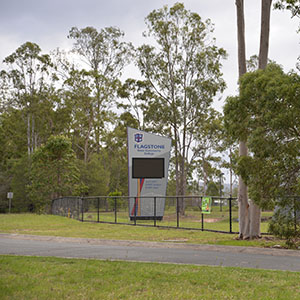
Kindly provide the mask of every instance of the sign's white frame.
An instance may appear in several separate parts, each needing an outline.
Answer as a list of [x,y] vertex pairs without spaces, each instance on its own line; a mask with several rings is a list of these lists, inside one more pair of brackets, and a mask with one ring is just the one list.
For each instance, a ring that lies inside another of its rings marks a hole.
[[[171,147],[171,138],[165,137],[128,127],[127,130],[128,158],[128,173],[129,217],[139,219],[154,219],[152,218],[162,219],[165,207],[165,200],[168,177],[168,173]],[[164,162],[164,174],[162,178],[133,178],[133,158],[146,158],[150,159],[155,158],[163,158]],[[155,206],[156,210],[154,213],[154,207]]]

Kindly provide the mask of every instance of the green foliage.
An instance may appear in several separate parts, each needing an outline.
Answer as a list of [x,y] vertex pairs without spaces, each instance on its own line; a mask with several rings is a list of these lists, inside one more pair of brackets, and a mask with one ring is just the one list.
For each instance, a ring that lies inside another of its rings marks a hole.
[[[10,55],[4,59],[4,69],[0,71],[0,208],[4,211],[7,204],[7,191],[14,191],[13,207],[16,211],[33,210],[40,211],[49,206],[51,199],[63,195],[106,195],[112,191],[120,191],[123,195],[127,194],[128,172],[127,167],[126,126],[145,129],[172,137],[175,150],[172,160],[172,178],[170,186],[172,194],[183,193],[185,186],[190,184],[198,166],[206,166],[206,175],[210,180],[216,173],[216,165],[220,163],[216,155],[222,135],[221,117],[211,106],[214,97],[225,88],[221,70],[221,61],[226,55],[224,49],[217,47],[211,35],[214,27],[209,20],[203,21],[199,15],[185,9],[183,4],[178,3],[170,8],[166,6],[150,13],[146,19],[149,34],[156,42],[156,48],[146,44],[134,51],[132,44],[123,41],[124,33],[117,27],[107,27],[99,30],[93,27],[71,28],[68,38],[74,42],[71,55],[58,50],[50,55],[43,53],[40,46],[31,42],[23,43]],[[124,67],[134,58],[145,80],[128,79],[122,84],[120,80]],[[86,62],[84,70],[75,60]],[[199,178],[203,172],[199,169]]]
[[220,196],[220,193],[219,188],[215,182],[210,181],[208,184],[206,191],[206,193],[205,194],[209,196]]
[[113,197],[115,198],[108,198],[109,208],[113,210],[116,208],[118,209],[121,208],[122,204],[124,204],[124,201],[119,197],[122,196],[122,192],[115,190],[117,191],[111,192],[110,192],[108,196]]
[[35,210],[40,212],[49,209],[52,199],[67,195],[72,195],[75,187],[79,182],[79,172],[76,163],[76,158],[73,150],[72,149],[70,140],[63,136],[51,136],[48,140],[46,144],[37,149],[32,156],[31,175],[31,183],[28,187],[31,198],[35,205]]
[[[107,27],[98,31],[98,30],[92,27],[88,27],[80,29],[74,27],[70,30],[68,38],[74,39],[73,51],[77,54],[87,63],[89,70],[74,71],[74,66],[69,70],[71,82],[68,82],[72,90],[72,98],[76,97],[77,108],[84,114],[80,114],[81,118],[85,121],[85,126],[76,127],[77,131],[80,127],[84,133],[79,135],[84,141],[85,146],[90,142],[91,137],[93,137],[95,145],[94,149],[99,153],[104,136],[107,123],[112,121],[112,115],[110,111],[111,106],[115,101],[117,91],[120,85],[119,77],[121,76],[124,66],[128,64],[132,54],[132,45],[122,41],[124,34],[118,27]],[[79,147],[83,147],[85,155],[85,161],[88,161],[87,153],[88,149],[76,141]],[[78,99],[78,95],[83,95],[82,99]],[[76,122],[81,121],[76,118]],[[77,86],[72,85],[75,82]]]
[[[285,74],[280,66],[270,62],[266,69],[247,73],[240,79],[240,97],[234,97],[228,98],[225,108],[225,123],[229,134],[234,138],[246,141],[250,152],[249,156],[239,157],[237,171],[242,177],[248,187],[250,198],[263,208],[277,208],[270,225],[270,232],[281,238],[285,238],[288,247],[295,247],[299,236],[299,224],[292,213],[293,199],[286,196],[299,194],[300,163],[299,159],[300,143],[299,135],[300,107],[299,101],[300,87],[300,76],[293,72]],[[286,199],[279,203],[275,199]]]
[[[8,69],[1,72],[1,78],[5,84],[7,90],[3,93],[5,102],[4,106],[9,113],[14,107],[21,116],[21,119],[24,123],[22,132],[26,127],[26,134],[22,135],[22,140],[26,139],[27,145],[27,151],[30,156],[43,141],[44,129],[48,124],[44,121],[48,120],[52,121],[50,110],[55,106],[52,96],[53,88],[53,76],[54,69],[49,55],[45,54],[41,54],[41,48],[35,43],[27,42],[16,49],[17,50],[3,60]],[[48,132],[46,139],[50,136]]]
[[[118,90],[118,95],[123,99],[118,105],[118,107],[130,112],[132,113],[128,113],[135,118],[137,123],[132,127],[144,130],[147,128],[144,126],[144,121],[145,117],[144,114],[146,110],[147,106],[147,101],[154,96],[151,90],[151,84],[147,81],[136,80],[129,78],[125,82]],[[124,103],[125,98],[126,102]]]
[[297,249],[300,244],[300,203],[299,198],[292,198],[288,199],[285,199],[285,201],[281,200],[276,207],[275,212],[270,222],[269,231],[272,234],[278,237],[286,240],[286,244],[288,248],[293,248]]
[[280,196],[298,194],[299,188],[300,163],[299,159],[300,143],[299,136],[300,106],[299,102],[300,82],[300,76],[293,72],[285,74],[280,66],[270,63],[266,69],[248,73],[241,78],[240,85],[240,97],[228,98],[224,110],[226,127],[230,135],[237,139],[246,140],[250,153],[249,157],[241,157],[238,162],[238,172],[246,182],[249,188],[250,198],[263,207],[272,207],[274,204],[272,200]]
[[25,155],[19,159],[14,160],[10,172],[9,172],[12,178],[11,183],[11,188],[14,194],[12,202],[12,210],[16,212],[20,212],[33,211],[35,206],[34,203],[26,191],[28,185],[30,185],[30,161],[27,155]]
[[0,138],[1,142],[0,153],[0,158],[1,164],[6,165],[8,164],[10,159],[17,159],[21,157],[27,150],[26,145],[26,122],[24,118],[24,111],[19,110],[10,108],[5,112],[0,115]]
[[85,188],[81,191],[86,195],[93,196],[107,195],[109,188],[110,171],[109,168],[105,167],[105,162],[108,158],[101,153],[101,154],[94,153],[86,164],[83,160],[77,162],[80,172],[80,178],[82,183]]
[[279,0],[274,3],[274,7],[275,9],[279,9],[281,10],[286,9],[291,11],[293,17],[296,16],[300,16],[300,5],[299,0]]
[[106,146],[105,150],[106,156],[106,166],[110,171],[110,176],[109,191],[113,191],[116,190],[121,191],[123,195],[126,195],[128,190],[128,178],[127,155],[127,126],[134,128],[138,128],[138,120],[129,112],[125,112],[120,115],[112,132],[107,135],[106,140]]
[[75,187],[73,195],[76,196],[87,196],[89,192],[89,187],[83,183],[79,183],[81,184],[77,184]]
[[148,32],[145,36],[152,37],[156,43],[156,47],[145,44],[138,48],[138,67],[151,88],[151,97],[148,98],[144,112],[144,120],[148,127],[155,131],[172,137],[175,150],[175,172],[177,188],[177,194],[184,194],[188,176],[191,172],[192,162],[204,145],[207,137],[207,128],[203,128],[202,124],[209,126],[215,113],[210,107],[216,94],[223,91],[225,87],[221,71],[221,60],[227,56],[225,50],[216,46],[214,39],[209,35],[214,31],[210,20],[203,21],[199,15],[185,9],[183,3],[176,3],[171,7],[165,6],[161,9],[154,10],[147,16],[146,21]]

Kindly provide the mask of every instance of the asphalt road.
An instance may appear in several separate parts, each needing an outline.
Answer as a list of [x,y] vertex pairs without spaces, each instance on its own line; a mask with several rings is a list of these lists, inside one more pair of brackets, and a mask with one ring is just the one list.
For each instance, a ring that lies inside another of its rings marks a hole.
[[173,263],[199,265],[222,266],[279,270],[300,271],[300,251],[285,250],[279,249],[262,249],[247,247],[215,246],[216,245],[194,245],[188,244],[128,241],[115,241],[92,239],[66,238],[58,237],[47,237],[23,235],[0,234],[0,255],[50,256],[70,258],[88,258],[106,260],[118,260],[148,262]]

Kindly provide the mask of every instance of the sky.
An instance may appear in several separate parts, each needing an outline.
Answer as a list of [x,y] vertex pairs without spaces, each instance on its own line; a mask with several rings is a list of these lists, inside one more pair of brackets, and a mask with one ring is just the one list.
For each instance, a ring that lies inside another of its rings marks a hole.
[[[48,53],[58,47],[65,50],[70,50],[73,42],[67,38],[69,30],[75,26],[79,28],[91,26],[99,29],[110,26],[118,26],[125,34],[125,40],[132,42],[136,47],[148,41],[141,35],[146,29],[144,19],[152,10],[161,8],[165,5],[171,6],[179,1],[165,0],[52,0],[0,0],[0,70],[4,67],[2,63],[3,59],[15,51],[19,46],[28,41],[36,43],[41,47],[43,53]],[[211,19],[215,26],[214,36],[219,47],[223,47],[228,52],[228,58],[223,63],[223,72],[227,87],[225,93],[215,101],[215,107],[220,111],[227,96],[237,94],[238,69],[237,64],[236,17],[235,0],[187,0],[182,1],[187,9],[197,13],[204,19]],[[300,54],[300,34],[296,33],[300,20],[296,18],[291,19],[290,12],[272,11],[271,24],[269,58],[282,65],[287,72],[295,67],[297,58]],[[260,11],[261,5],[260,0],[245,0],[246,45],[247,58],[259,52],[260,27]],[[124,77],[137,77],[140,75],[132,68],[126,68]]]

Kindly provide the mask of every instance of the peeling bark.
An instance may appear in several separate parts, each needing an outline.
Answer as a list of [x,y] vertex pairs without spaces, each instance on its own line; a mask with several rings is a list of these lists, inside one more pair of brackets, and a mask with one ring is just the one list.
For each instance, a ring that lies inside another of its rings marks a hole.
[[[250,216],[248,198],[248,194],[247,187],[241,176],[239,176],[238,200],[239,210],[239,238],[242,239],[249,239],[250,237]],[[242,141],[240,141],[239,148],[239,156],[247,156],[248,154],[248,150],[246,144],[246,142]]]
[[[256,238],[260,237],[261,208],[252,201],[248,201],[247,187],[240,175],[239,180],[238,200],[239,204],[239,236],[241,239]],[[263,69],[267,66],[269,44],[270,16],[272,0],[261,0],[261,31],[260,40],[259,63],[259,68]],[[244,11],[244,0],[236,0],[237,19],[238,41],[238,53],[239,77],[240,77],[247,72],[246,65],[245,34]],[[240,141],[239,146],[239,156],[247,156],[247,146],[245,141]]]
[[262,0],[261,13],[261,30],[260,41],[259,62],[259,69],[265,69],[268,61],[269,40],[270,24],[270,16],[272,0]]
[[[249,204],[248,203],[247,187],[243,180],[241,176],[239,176],[238,200],[239,208],[239,239],[245,239],[249,238],[250,234],[249,228],[250,224]],[[244,8],[244,0],[236,0],[237,24],[238,53],[238,57],[239,77],[246,73],[246,58],[245,35]],[[246,142],[241,140],[239,143],[239,156],[247,156],[248,152]]]
[[[261,31],[260,40],[259,63],[259,69],[265,69],[267,65],[268,59],[269,42],[270,22],[270,17],[272,0],[262,0],[261,5]],[[255,238],[259,238],[261,235],[260,227],[261,219],[261,209],[254,202],[250,201],[250,237],[251,239]]]
[[250,221],[250,238],[252,239],[261,237],[260,225],[261,223],[261,211],[260,207],[253,202],[251,201],[249,201]]

